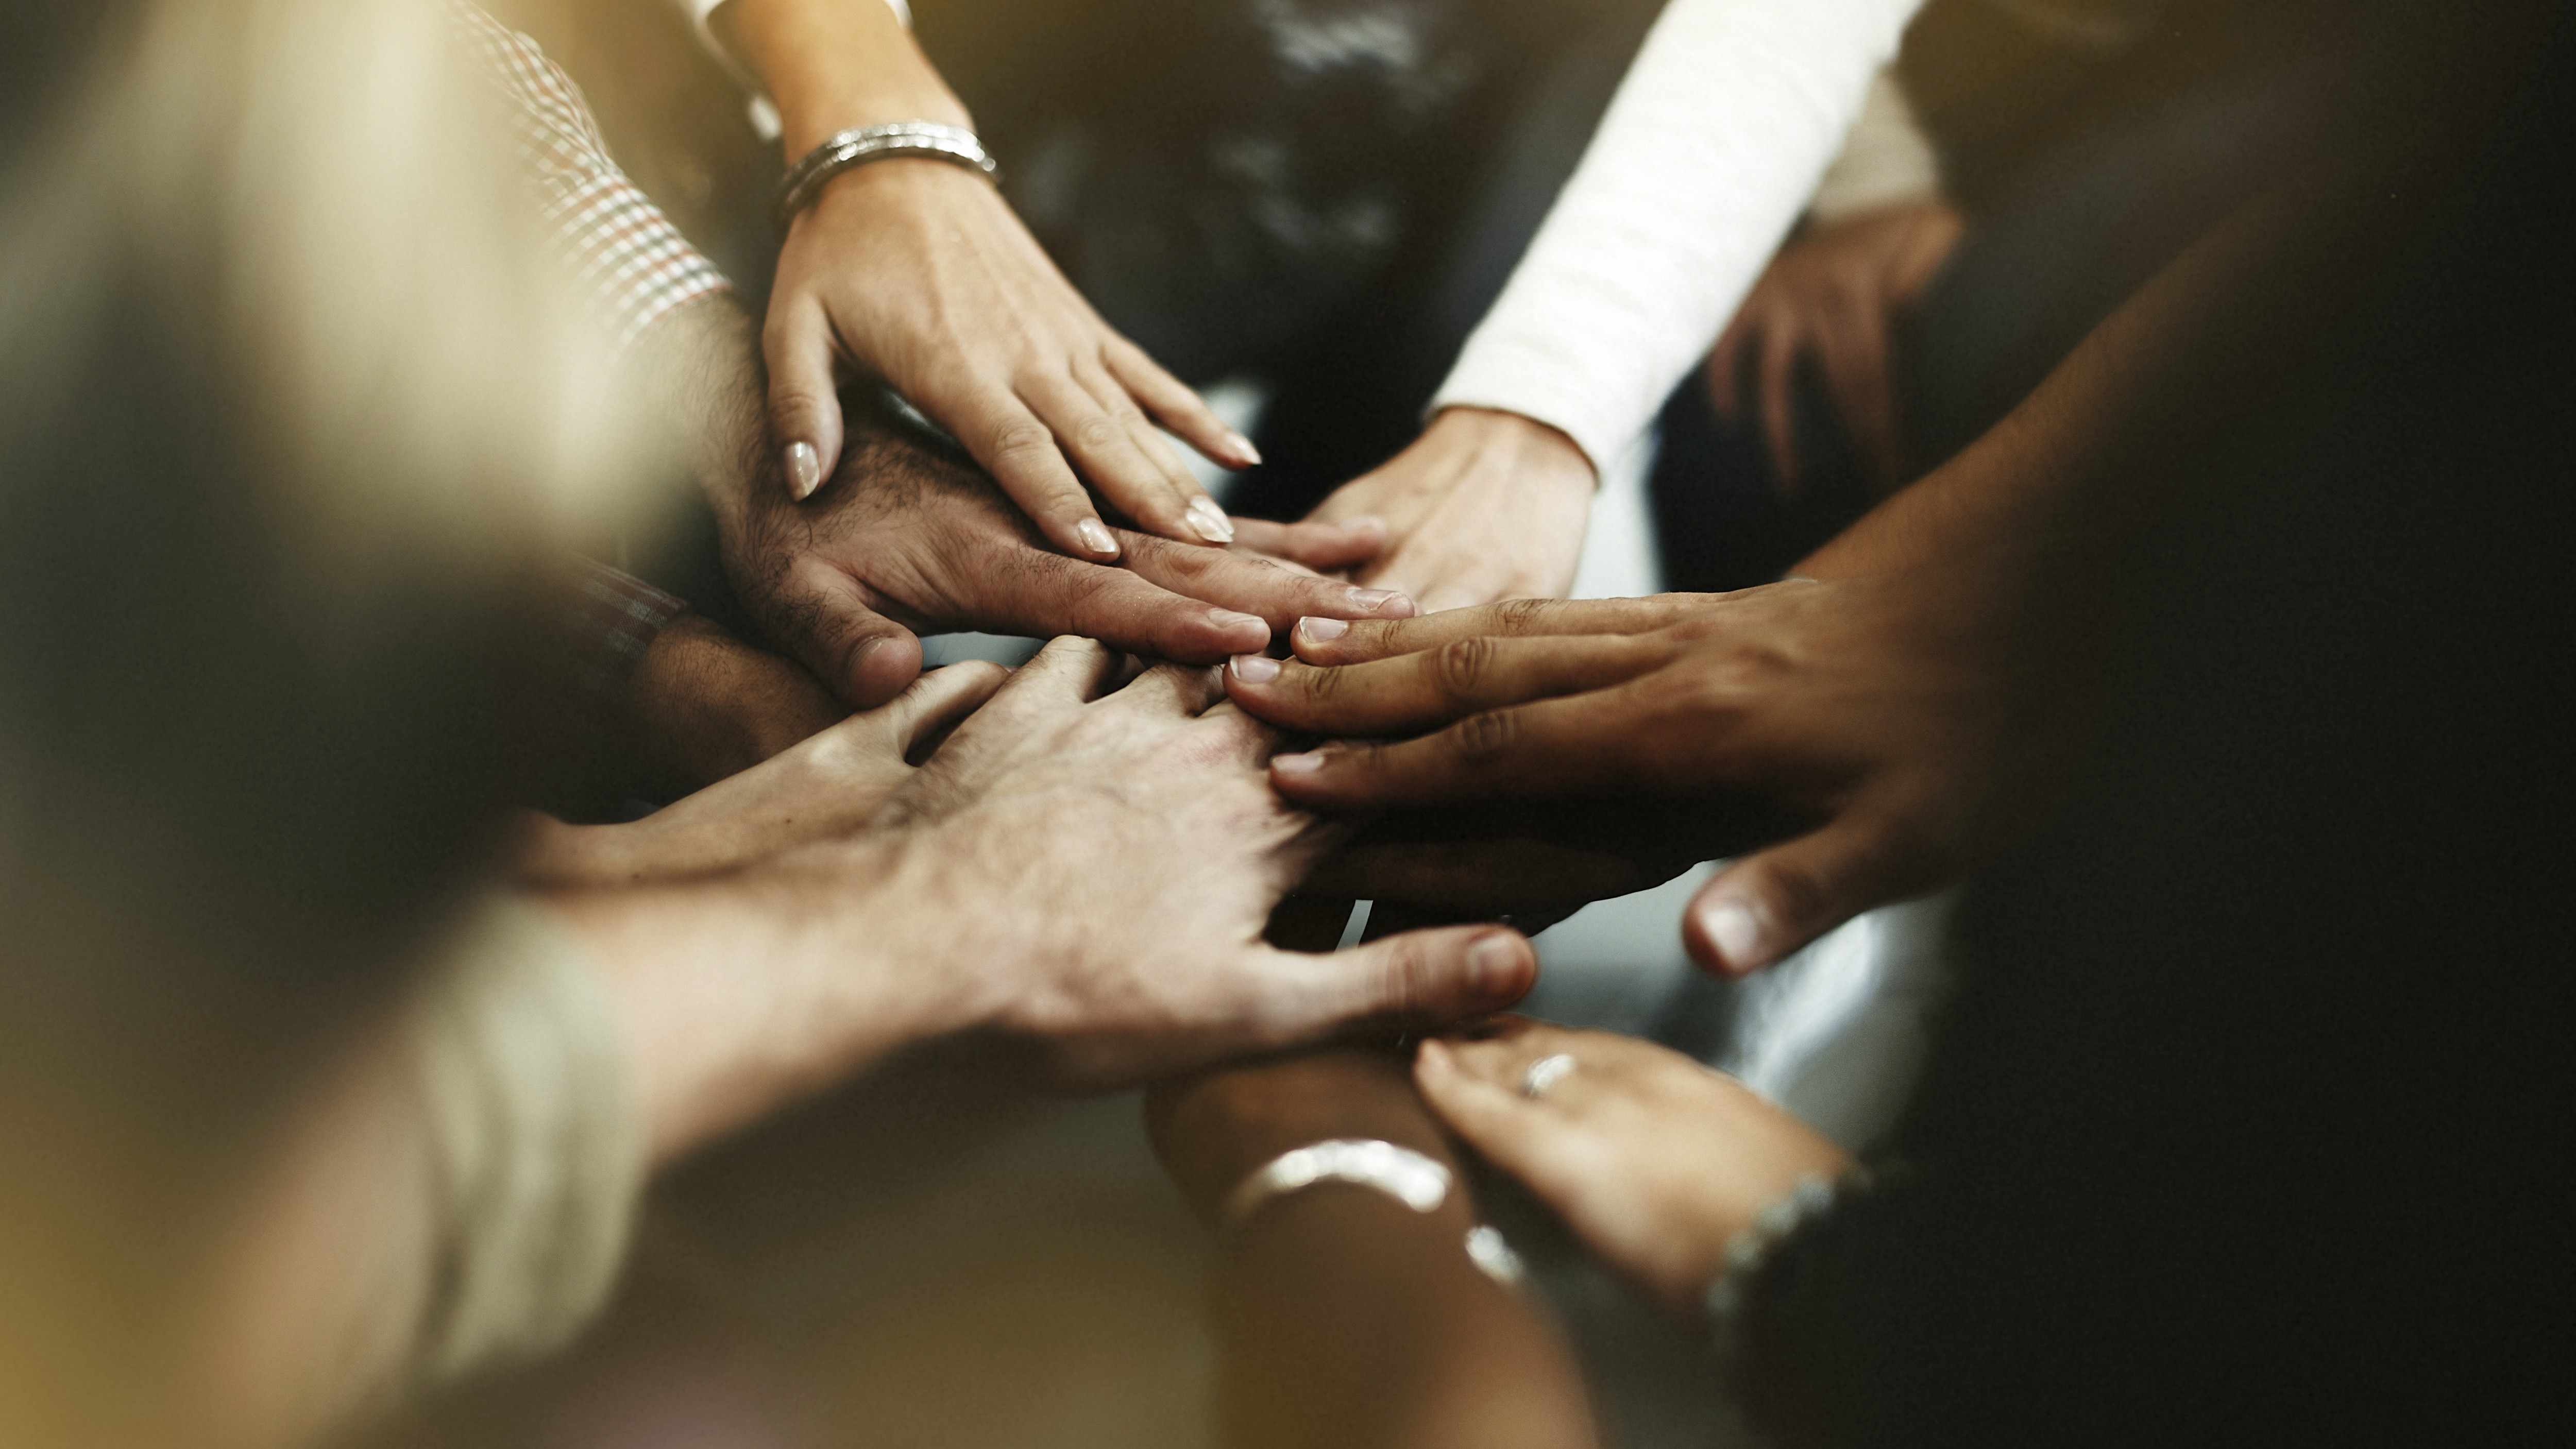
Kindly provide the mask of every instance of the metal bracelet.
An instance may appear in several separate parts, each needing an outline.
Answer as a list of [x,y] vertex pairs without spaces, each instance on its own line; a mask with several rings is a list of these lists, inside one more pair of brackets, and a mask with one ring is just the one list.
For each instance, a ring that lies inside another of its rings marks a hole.
[[784,175],[779,186],[776,216],[782,228],[811,202],[825,184],[846,170],[872,161],[902,157],[922,157],[944,160],[998,179],[999,166],[971,130],[928,121],[908,121],[876,125],[838,132],[813,148]]
[[1227,1197],[1220,1217],[1227,1227],[1239,1226],[1268,1201],[1320,1183],[1337,1182],[1369,1187],[1401,1202],[1421,1214],[1435,1211],[1445,1202],[1451,1177],[1449,1168],[1423,1154],[1380,1139],[1333,1139],[1290,1150],[1250,1175]]

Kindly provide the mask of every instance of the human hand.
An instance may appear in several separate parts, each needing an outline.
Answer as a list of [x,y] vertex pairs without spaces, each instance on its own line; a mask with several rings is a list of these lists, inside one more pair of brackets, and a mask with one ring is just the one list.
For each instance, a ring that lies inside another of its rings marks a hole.
[[1384,520],[1390,545],[1356,573],[1361,584],[1404,591],[1426,612],[1482,604],[1513,597],[1561,597],[1573,584],[1597,477],[1592,461],[1563,433],[1514,413],[1454,406],[1441,412],[1419,438],[1391,461],[1338,489],[1309,515],[1314,522],[1342,522],[1365,516]]
[[1224,425],[1200,398],[1102,320],[1059,271],[993,185],[968,170],[934,160],[900,159],[860,166],[827,183],[816,203],[794,220],[781,251],[763,339],[770,374],[769,413],[793,497],[806,497],[835,471],[843,441],[836,377],[842,363],[881,378],[961,441],[1054,546],[1075,557],[1107,562],[1121,557],[1122,544],[1101,519],[1083,483],[1149,533],[1190,543],[1225,544],[1235,537],[1231,523],[1152,424],[1158,422],[1222,465],[1241,469],[1259,461],[1251,443]]
[[817,841],[841,837],[863,828],[915,769],[908,761],[991,696],[1009,673],[999,665],[969,661],[926,673],[892,703],[849,716],[770,757],[630,824],[572,826],[541,816],[532,818],[512,874],[523,884],[541,886],[615,886],[719,872]]
[[1892,322],[1917,301],[1965,232],[1964,218],[1948,203],[1934,200],[1876,211],[1815,227],[1786,243],[1744,301],[1707,361],[1707,385],[1716,411],[1732,423],[1742,418],[1748,369],[1759,367],[1753,375],[1767,445],[1780,480],[1793,489],[1799,480],[1792,385],[1799,360],[1813,357],[1864,466],[1883,490],[1902,483],[1905,457],[1892,376]]
[[[1727,1245],[1766,1206],[1788,1194],[1810,1175],[1838,1176],[1852,1164],[1841,1148],[1735,1080],[1654,1043],[1605,1032],[1571,1030],[1508,1016],[1484,1026],[1421,1043],[1413,1073],[1424,1100],[1474,1151],[1517,1179],[1554,1210],[1597,1256],[1674,1312],[1693,1315],[1721,1270]],[[1534,1099],[1526,1093],[1530,1065],[1561,1053],[1575,1064]]]
[[2037,725],[2040,707],[2077,708],[2074,680],[2057,677],[2041,692],[2013,662],[2010,617],[1965,569],[1938,574],[1781,584],[1725,595],[1502,605],[1405,621],[1295,630],[1296,660],[1239,657],[1227,671],[1229,693],[1245,710],[1289,729],[1341,737],[1427,734],[1393,743],[1344,743],[1271,762],[1282,795],[1314,808],[1351,811],[1622,792],[1678,795],[1709,812],[1711,837],[1783,842],[1738,858],[1702,888],[1685,914],[1684,943],[1703,966],[1736,974],[1768,965],[1861,910],[1938,887],[2014,829],[2052,776],[2050,751],[2070,744],[2074,730]]
[[1345,829],[1292,808],[1269,788],[1262,767],[1276,736],[1226,703],[1214,670],[1161,665],[1112,690],[1120,657],[1092,640],[1057,639],[1011,679],[888,803],[879,823],[906,833],[921,874],[908,895],[939,928],[924,954],[977,974],[981,1023],[1040,1044],[1070,1079],[1092,1083],[1129,1081],[1251,1052],[1282,1049],[1353,1027],[1451,1021],[1520,997],[1534,978],[1535,960],[1521,936],[1492,926],[1413,931],[1324,956],[1276,950],[1261,939],[1273,907]]
[[1113,566],[1055,552],[1002,493],[964,460],[854,393],[847,408],[852,430],[838,473],[821,493],[800,504],[773,488],[744,485],[711,489],[729,574],[763,633],[794,653],[854,706],[880,704],[908,685],[921,668],[918,632],[970,629],[1038,636],[1077,632],[1130,651],[1190,662],[1213,662],[1232,652],[1263,649],[1301,613],[1343,618],[1405,617],[1414,606],[1400,594],[1318,575],[1375,554],[1385,533],[1373,520],[1285,525],[1244,521],[1235,548],[1190,547],[1123,530],[1123,560]]
[[793,661],[745,641],[698,614],[682,614],[661,629],[634,668],[625,692],[626,728],[638,771],[637,790],[648,798],[677,800],[784,752],[847,717],[848,710],[805,669]]

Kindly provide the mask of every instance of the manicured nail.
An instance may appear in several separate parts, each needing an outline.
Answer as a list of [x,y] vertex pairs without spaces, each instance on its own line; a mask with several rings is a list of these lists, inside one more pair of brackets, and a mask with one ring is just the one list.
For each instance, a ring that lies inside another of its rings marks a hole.
[[1256,653],[1234,656],[1229,665],[1236,680],[1249,684],[1265,684],[1276,678],[1281,672],[1280,662]]
[[1211,499],[1201,496],[1193,501],[1184,513],[1193,530],[1210,543],[1225,544],[1232,542],[1236,532],[1230,520],[1220,507]]
[[817,449],[808,442],[799,441],[789,444],[784,451],[784,467],[793,500],[801,501],[811,496],[819,487],[822,480]]
[[1119,552],[1119,547],[1107,528],[1098,519],[1085,519],[1077,525],[1076,533],[1087,549],[1096,554],[1114,558]]
[[1343,636],[1348,630],[1348,622],[1339,619],[1312,616],[1300,618],[1295,630],[1306,639],[1316,643],[1330,642]]
[[1515,981],[1520,969],[1520,952],[1514,938],[1505,934],[1495,933],[1481,937],[1469,945],[1466,953],[1473,984],[1478,993],[1489,996],[1499,994]]
[[1262,461],[1262,456],[1249,438],[1238,432],[1228,431],[1226,442],[1237,467],[1258,466]]
[[1305,752],[1274,757],[1271,763],[1274,770],[1287,775],[1311,775],[1321,770],[1326,762],[1322,752]]
[[1716,945],[1728,969],[1738,971],[1749,970],[1759,962],[1763,931],[1757,915],[1747,903],[1737,899],[1725,899],[1709,908],[1702,922],[1710,940]]
[[1408,596],[1400,591],[1379,589],[1353,588],[1349,593],[1351,604],[1365,612],[1400,617],[1410,617],[1415,611],[1415,606]]

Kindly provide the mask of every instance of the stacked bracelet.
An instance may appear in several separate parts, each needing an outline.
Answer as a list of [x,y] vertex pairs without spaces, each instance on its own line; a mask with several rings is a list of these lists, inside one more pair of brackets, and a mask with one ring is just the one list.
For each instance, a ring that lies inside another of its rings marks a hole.
[[989,178],[998,176],[998,165],[971,130],[927,121],[905,121],[846,130],[829,137],[788,170],[780,183],[776,214],[782,228],[811,202],[827,182],[845,171],[871,161],[901,157],[922,157],[945,160],[980,172]]

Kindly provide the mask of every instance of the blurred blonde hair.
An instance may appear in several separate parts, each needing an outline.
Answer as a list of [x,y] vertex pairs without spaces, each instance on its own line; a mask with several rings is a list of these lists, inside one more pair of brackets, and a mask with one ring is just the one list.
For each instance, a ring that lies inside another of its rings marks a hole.
[[471,884],[490,835],[531,582],[558,541],[612,511],[611,483],[637,464],[600,340],[539,253],[512,148],[433,0],[141,0],[76,22],[63,54],[35,60],[77,73],[0,164],[0,927],[0,1443],[150,1442],[166,1437],[167,1324],[201,1240],[274,1103],[340,1030],[390,995],[408,960]]

